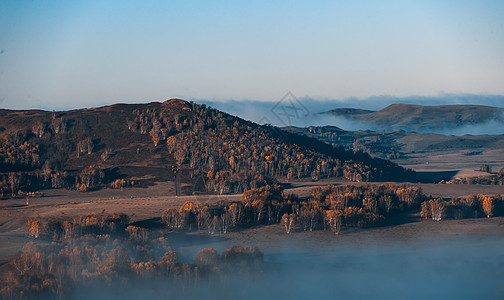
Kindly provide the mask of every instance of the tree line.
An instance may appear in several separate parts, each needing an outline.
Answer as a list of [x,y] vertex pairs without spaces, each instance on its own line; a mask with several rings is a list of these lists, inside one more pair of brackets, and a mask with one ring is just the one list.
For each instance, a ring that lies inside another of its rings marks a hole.
[[465,198],[457,198],[447,201],[440,198],[427,200],[421,203],[421,210],[420,214],[423,219],[431,219],[436,221],[440,221],[444,219],[451,219],[474,218],[485,216],[489,218],[495,215],[502,215],[504,203],[501,195],[495,195],[491,196],[479,194],[472,194]]
[[268,185],[246,191],[243,195],[241,201],[229,203],[223,202],[211,204],[206,203],[196,205],[190,201],[186,202],[177,210],[173,208],[166,209],[162,215],[162,221],[170,230],[206,230],[209,234],[222,233],[252,226],[283,223],[288,234],[293,230],[311,231],[316,230],[331,230],[335,233],[339,233],[342,227],[365,227],[378,225],[390,215],[419,207],[420,203],[427,198],[419,187],[403,184],[397,185],[391,184],[383,185],[364,185],[359,187],[351,185],[343,186],[335,186],[331,185],[312,189],[307,199],[299,199],[294,195],[285,195],[283,189],[278,185]]

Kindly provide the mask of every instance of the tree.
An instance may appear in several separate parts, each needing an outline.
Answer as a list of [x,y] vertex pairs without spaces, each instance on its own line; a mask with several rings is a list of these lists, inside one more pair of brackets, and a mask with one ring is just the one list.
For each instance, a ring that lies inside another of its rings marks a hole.
[[380,196],[380,202],[384,204],[385,210],[387,214],[390,214],[393,204],[392,197],[389,195],[382,195],[384,196]]
[[482,172],[491,173],[491,166],[490,166],[487,164],[481,164],[480,167],[480,171]]
[[45,132],[45,125],[43,123],[39,122],[32,126],[32,131],[38,138],[42,138],[44,136]]
[[296,218],[295,214],[289,214],[287,213],[282,216],[282,221],[284,224],[285,230],[288,235],[291,232],[292,228],[295,224]]
[[234,227],[241,223],[242,221],[243,215],[243,211],[242,204],[236,203],[234,203],[230,205],[228,211],[231,226]]
[[215,250],[216,249],[210,248],[204,248],[197,253],[193,259],[194,263],[201,267],[211,267],[217,264],[219,259],[219,256]]
[[62,117],[57,117],[55,112],[54,111],[51,115],[51,124],[50,126],[51,128],[54,132],[56,134],[62,133],[66,131],[66,121],[61,118]]
[[417,201],[421,199],[422,193],[422,192],[421,188],[413,186],[408,186],[406,187],[401,187],[397,189],[396,193],[400,201],[404,203],[409,207],[416,203],[417,203]]
[[38,250],[37,244],[30,242],[23,246],[22,250],[20,255],[18,255],[13,259],[12,264],[19,275],[25,275],[28,271],[40,268],[42,264],[41,261],[41,254]]
[[25,223],[25,231],[28,236],[35,238],[39,238],[41,232],[42,226],[41,220],[37,218],[31,217],[27,219]]
[[220,218],[218,216],[214,216],[212,220],[209,225],[208,230],[209,233],[211,234],[215,234],[220,227]]
[[440,221],[444,218],[446,206],[445,202],[440,198],[437,199],[429,201],[430,207],[431,207],[431,211],[432,219],[436,221]]
[[89,137],[87,137],[87,138],[78,142],[77,147],[77,157],[79,158],[81,153],[83,153],[92,154],[94,146],[94,144],[91,138]]
[[335,234],[339,234],[341,227],[342,219],[342,215],[341,211],[337,210],[326,210],[325,213],[325,221],[327,225]]
[[157,146],[161,140],[161,133],[159,129],[160,128],[155,127],[154,126],[150,132],[151,137],[155,147],[157,147]]
[[194,225],[197,225],[196,212],[196,208],[193,202],[189,201],[186,201],[181,207],[179,210],[179,213],[183,221],[183,228],[186,228],[190,230],[192,229]]
[[127,181],[123,179],[118,179],[116,180],[110,184],[111,188],[116,189],[121,189],[121,192],[126,185],[127,187]]
[[174,209],[170,208],[168,208],[163,212],[162,217],[162,221],[168,228],[173,229],[179,229],[181,228],[183,223],[180,215],[178,211]]
[[148,229],[130,225],[130,226],[127,227],[125,231],[128,233],[129,239],[138,242],[146,242],[148,239],[149,234]]
[[102,152],[101,159],[102,161],[106,161],[111,157],[112,153],[112,149],[107,147],[107,149],[106,147],[103,153]]
[[12,197],[14,197],[16,192],[17,187],[18,188],[20,181],[20,177],[18,174],[11,172],[8,177],[10,186],[11,192]]
[[265,202],[261,200],[254,200],[252,203],[252,207],[254,208],[256,216],[257,216],[257,224],[259,224],[263,218],[263,217],[265,210]]
[[487,217],[488,218],[490,218],[492,215],[493,217],[494,203],[494,198],[492,197],[485,196],[483,200],[482,205],[483,210]]
[[421,203],[421,209],[420,216],[425,219],[428,219],[432,217],[432,213],[429,201],[425,201]]
[[208,229],[209,226],[211,221],[211,217],[210,210],[208,204],[203,205],[198,208],[198,213],[196,217],[197,218],[197,222],[198,230]]
[[362,204],[363,208],[371,212],[376,213],[376,211],[377,213],[378,203],[374,197],[369,196],[365,196]]

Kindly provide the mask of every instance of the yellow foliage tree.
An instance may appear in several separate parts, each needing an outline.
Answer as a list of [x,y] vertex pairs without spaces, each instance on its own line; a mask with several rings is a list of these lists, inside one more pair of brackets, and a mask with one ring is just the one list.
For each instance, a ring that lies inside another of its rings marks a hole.
[[482,206],[483,210],[487,217],[488,218],[490,218],[492,215],[493,217],[494,203],[494,198],[492,197],[485,196],[483,199]]
[[41,231],[42,227],[41,220],[37,218],[31,217],[27,219],[25,225],[25,231],[28,236],[35,238],[39,238],[40,236]]

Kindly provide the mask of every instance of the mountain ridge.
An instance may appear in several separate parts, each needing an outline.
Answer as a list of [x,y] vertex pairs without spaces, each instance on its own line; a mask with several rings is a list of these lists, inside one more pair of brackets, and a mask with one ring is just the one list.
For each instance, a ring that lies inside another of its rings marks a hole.
[[325,115],[332,115],[369,125],[370,129],[395,130],[399,130],[427,132],[434,129],[452,128],[459,127],[485,124],[491,121],[495,121],[504,124],[504,108],[481,105],[447,105],[427,106],[411,104],[392,104],[378,111],[351,113],[353,109],[344,109],[340,108],[321,113]]

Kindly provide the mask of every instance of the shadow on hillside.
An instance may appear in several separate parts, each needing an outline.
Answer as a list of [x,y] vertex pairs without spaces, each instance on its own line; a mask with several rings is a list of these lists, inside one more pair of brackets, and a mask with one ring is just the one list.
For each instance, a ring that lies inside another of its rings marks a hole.
[[163,227],[164,227],[164,225],[161,221],[161,218],[159,217],[154,217],[156,218],[152,218],[139,221],[132,223],[131,224],[131,225],[139,227],[146,228],[151,230],[155,229],[159,229]]
[[388,227],[395,226],[412,223],[420,222],[421,220],[420,216],[417,214],[409,212],[405,212],[403,213],[393,214],[390,216],[386,218],[386,219],[380,227]]

